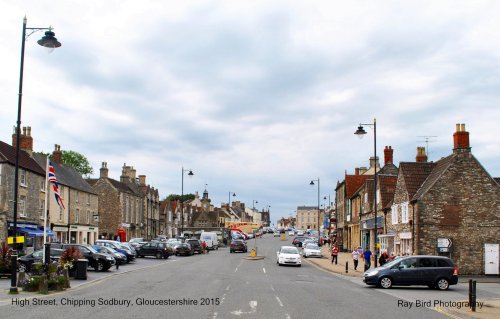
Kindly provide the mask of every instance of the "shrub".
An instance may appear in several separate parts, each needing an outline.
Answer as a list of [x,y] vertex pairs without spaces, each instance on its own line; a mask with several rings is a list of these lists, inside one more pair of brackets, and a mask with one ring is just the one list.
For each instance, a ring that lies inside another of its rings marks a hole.
[[70,245],[63,253],[60,259],[60,262],[63,267],[67,269],[71,269],[75,265],[77,260],[84,257],[80,251],[77,247],[71,246]]
[[0,272],[7,272],[10,270],[11,266],[11,252],[10,248],[6,242],[1,242],[0,245]]

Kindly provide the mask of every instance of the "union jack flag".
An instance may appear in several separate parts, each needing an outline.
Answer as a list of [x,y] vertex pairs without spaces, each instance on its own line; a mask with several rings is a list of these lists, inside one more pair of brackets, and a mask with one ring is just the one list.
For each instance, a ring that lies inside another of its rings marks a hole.
[[55,170],[51,162],[49,162],[48,177],[48,179],[51,183],[52,181],[53,189],[56,201],[61,208],[63,209],[65,208],[62,197],[60,195],[58,189],[58,182],[55,174]]

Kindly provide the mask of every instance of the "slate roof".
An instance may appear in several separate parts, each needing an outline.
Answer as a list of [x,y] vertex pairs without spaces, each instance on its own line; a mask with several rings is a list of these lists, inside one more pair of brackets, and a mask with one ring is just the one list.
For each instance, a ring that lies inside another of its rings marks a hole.
[[[26,151],[20,150],[19,157],[19,167],[26,170],[33,172],[40,175],[45,176],[45,169],[40,166]],[[0,141],[0,163],[8,163],[15,166],[16,154],[16,148],[4,142]]]
[[395,175],[397,176],[399,172],[399,168],[393,164],[391,163],[384,165],[377,173],[380,175]]
[[411,200],[417,200],[431,188],[439,179],[442,175],[450,166],[453,162],[456,156],[455,154],[452,154],[447,157],[443,158],[436,162],[434,167],[431,172],[418,190],[413,196],[409,196]]
[[[52,162],[57,180],[61,184],[77,190],[97,195],[95,191],[87,181],[83,178],[82,178],[81,174],[71,167],[60,163]],[[44,155],[39,153],[33,153],[33,157],[38,164],[42,167],[45,175],[46,158],[48,158]]]
[[[117,189],[119,191],[124,193],[135,194],[127,185],[119,181],[115,180],[111,178],[104,178],[109,181],[111,185]],[[86,181],[91,185],[95,185],[99,180],[100,179],[87,179]]]
[[404,180],[406,191],[407,189],[409,199],[412,199],[437,164],[432,162],[400,162],[400,172],[402,175]]

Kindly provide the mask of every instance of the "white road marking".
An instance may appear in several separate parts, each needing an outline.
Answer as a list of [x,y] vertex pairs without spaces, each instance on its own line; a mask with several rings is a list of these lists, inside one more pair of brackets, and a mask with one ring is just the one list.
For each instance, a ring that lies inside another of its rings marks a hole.
[[249,303],[251,310],[248,312],[243,312],[240,308],[240,310],[233,311],[230,313],[238,316],[241,316],[243,314],[248,314],[255,313],[257,310],[257,301],[250,301]]
[[230,285],[228,285],[225,290],[228,291],[229,291],[230,287]]
[[288,314],[286,314],[286,319],[291,319],[290,315]]
[[237,272],[238,271],[238,267],[237,266],[234,272]]
[[283,307],[283,304],[278,296],[275,296],[276,299],[281,307]]
[[217,312],[214,312],[214,314],[212,318],[212,319],[216,319],[218,314]]
[[271,289],[274,293],[275,290],[273,286],[271,284]]
[[266,273],[266,271],[264,267],[263,268],[263,272]]

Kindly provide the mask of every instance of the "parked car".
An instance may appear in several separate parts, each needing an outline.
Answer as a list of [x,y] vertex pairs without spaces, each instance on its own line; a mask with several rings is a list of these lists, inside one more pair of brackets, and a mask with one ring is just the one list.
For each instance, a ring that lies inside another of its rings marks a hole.
[[137,252],[138,256],[143,258],[146,256],[154,256],[158,259],[165,258],[163,259],[168,259],[169,256],[173,255],[173,249],[165,242],[151,242],[141,246]]
[[458,268],[454,266],[452,260],[446,257],[438,256],[420,255],[422,256],[412,256],[402,257],[376,268],[365,271],[362,278],[367,285],[375,285],[379,287],[387,289],[393,286],[426,285],[430,288],[437,288],[441,290],[447,290],[449,286],[457,284],[458,280]]
[[[31,271],[31,268],[34,263],[43,262],[43,250],[38,250],[32,253],[22,256],[17,259],[18,265],[18,271],[29,272]],[[51,261],[59,261],[61,256],[64,251],[63,249],[51,248],[50,251],[50,257]]]
[[104,246],[112,248],[121,253],[127,256],[127,263],[132,261],[136,259],[136,254],[135,249],[133,249],[129,247],[124,247],[122,242],[110,240],[98,240],[94,243],[97,245]]
[[143,238],[133,238],[129,240],[129,244],[136,250],[141,246],[148,242]]
[[189,245],[190,244],[194,252],[199,252],[197,253],[201,254],[203,249],[202,246],[202,242],[200,240],[196,239],[190,239],[186,241]]
[[303,256],[304,258],[313,257],[322,257],[322,253],[319,246],[317,244],[313,243],[307,243],[303,248]]
[[180,243],[180,244],[176,246],[176,248],[175,255],[178,256],[179,255],[190,256],[194,254],[194,250],[192,248],[190,244],[186,243]]
[[247,246],[245,241],[241,240],[233,240],[230,245],[230,253],[237,252],[235,251],[247,252]]
[[280,237],[280,233],[278,231],[274,231],[273,236],[274,237]]
[[277,252],[277,263],[279,266],[284,265],[296,265],[300,267],[301,265],[301,259],[299,251],[296,246],[281,246],[280,250],[278,251]]
[[116,264],[121,265],[126,263],[127,261],[127,257],[123,254],[109,247],[97,245],[93,245],[92,247],[98,252],[100,253],[107,254],[115,258]]
[[100,253],[95,250],[92,246],[83,244],[62,244],[62,247],[64,250],[68,248],[73,246],[79,249],[82,254],[88,261],[88,265],[96,271],[107,271],[112,266],[116,263],[115,259],[111,256]]

